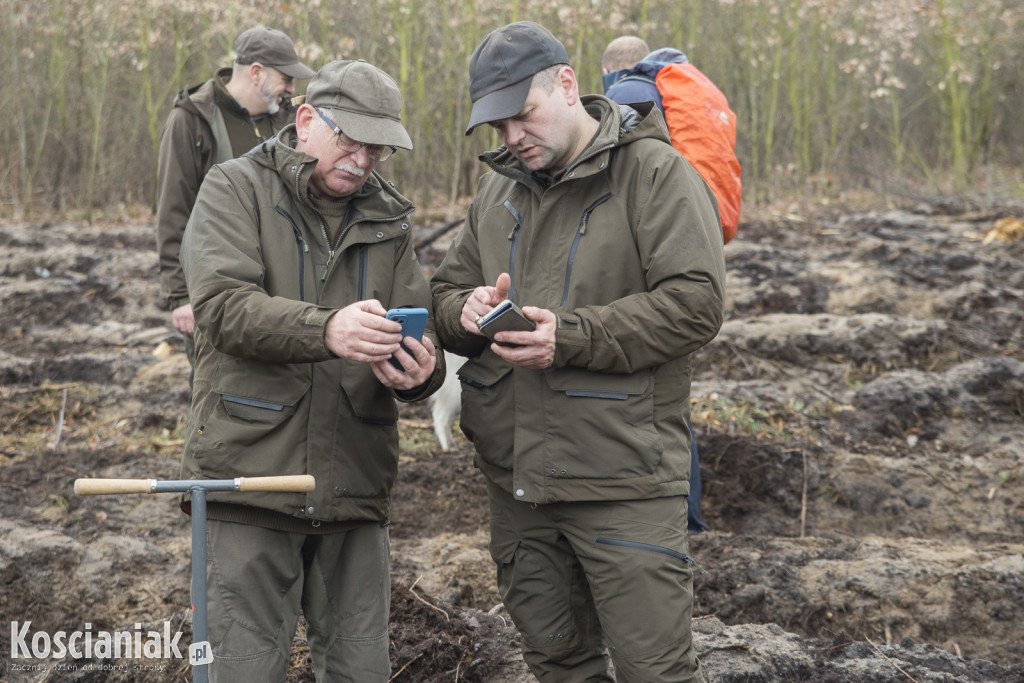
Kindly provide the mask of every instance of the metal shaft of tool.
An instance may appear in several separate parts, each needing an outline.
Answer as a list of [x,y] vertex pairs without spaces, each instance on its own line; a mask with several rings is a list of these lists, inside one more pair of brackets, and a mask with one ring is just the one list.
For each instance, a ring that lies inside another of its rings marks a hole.
[[[201,485],[190,488],[191,504],[192,567],[193,643],[207,643],[207,549],[206,526],[206,490]],[[193,665],[193,683],[208,683],[208,663]]]

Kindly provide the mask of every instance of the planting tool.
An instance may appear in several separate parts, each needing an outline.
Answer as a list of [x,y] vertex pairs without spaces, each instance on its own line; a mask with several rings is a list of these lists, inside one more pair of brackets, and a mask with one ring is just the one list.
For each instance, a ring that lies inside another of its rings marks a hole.
[[160,481],[152,479],[76,479],[73,491],[78,495],[96,495],[189,492],[191,500],[191,516],[193,641],[189,648],[189,660],[193,667],[195,683],[208,683],[208,663],[213,660],[213,653],[207,639],[206,524],[206,496],[208,492],[260,492],[274,491],[301,492],[315,490],[315,478],[310,475],[291,475],[287,476],[245,477],[221,480],[178,480]]

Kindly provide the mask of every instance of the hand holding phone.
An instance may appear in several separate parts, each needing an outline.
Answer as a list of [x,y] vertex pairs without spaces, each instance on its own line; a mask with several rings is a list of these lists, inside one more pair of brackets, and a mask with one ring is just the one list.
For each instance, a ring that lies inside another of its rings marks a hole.
[[[511,301],[506,299],[476,321],[478,329],[493,342],[495,333],[502,331],[532,331],[536,328],[536,324],[525,316],[519,307]],[[506,342],[494,342],[506,346],[519,346]]]
[[[429,312],[424,308],[398,308],[387,311],[386,319],[398,322],[402,325],[402,337],[412,337],[418,341],[422,341]],[[406,370],[393,355],[388,361],[397,369],[404,372]],[[402,343],[401,348],[412,355],[408,348]]]

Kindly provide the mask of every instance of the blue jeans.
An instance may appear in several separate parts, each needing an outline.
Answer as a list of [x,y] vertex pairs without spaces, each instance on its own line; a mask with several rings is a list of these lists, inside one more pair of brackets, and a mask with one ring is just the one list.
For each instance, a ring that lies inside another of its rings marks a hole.
[[691,437],[690,493],[687,499],[687,505],[688,511],[687,515],[688,531],[693,532],[700,532],[709,530],[709,526],[700,518],[701,490],[701,477],[699,463],[699,456],[696,441],[696,437],[690,425]]

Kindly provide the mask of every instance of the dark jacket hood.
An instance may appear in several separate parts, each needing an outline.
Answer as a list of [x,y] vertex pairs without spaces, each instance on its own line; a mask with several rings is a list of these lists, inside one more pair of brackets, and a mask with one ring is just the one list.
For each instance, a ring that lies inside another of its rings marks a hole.
[[606,93],[616,83],[626,76],[643,76],[653,80],[665,65],[672,64],[689,64],[686,54],[674,48],[661,48],[650,53],[642,60],[630,69],[624,69],[603,75],[604,89]]
[[200,116],[208,123],[213,121],[216,104],[216,93],[218,83],[222,90],[230,79],[232,72],[231,68],[223,68],[218,71],[213,78],[201,84],[184,89],[177,94],[173,103],[173,107],[180,107]]

